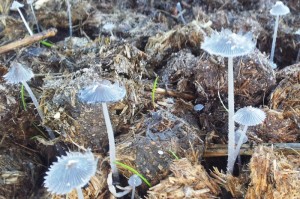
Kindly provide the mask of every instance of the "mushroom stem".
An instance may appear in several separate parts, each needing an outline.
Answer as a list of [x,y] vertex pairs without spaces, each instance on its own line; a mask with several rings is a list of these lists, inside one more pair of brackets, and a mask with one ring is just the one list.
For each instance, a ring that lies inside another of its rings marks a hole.
[[234,84],[233,65],[233,57],[229,57],[228,60],[228,124],[229,128],[228,135],[228,158],[227,171],[232,174],[235,160],[234,154],[235,152],[235,135],[234,128],[235,130],[234,123],[234,117],[233,119],[234,113]]
[[40,108],[39,109],[39,104],[36,98],[31,89],[27,83],[26,81],[22,81],[22,83],[27,91],[32,100],[34,104],[34,106],[35,106],[42,121],[43,123],[44,121],[44,115]]
[[103,113],[107,130],[109,142],[109,148],[110,162],[112,173],[114,178],[117,178],[118,176],[118,171],[115,163],[114,163],[116,160],[116,153],[115,144],[114,135],[111,122],[109,115],[108,108],[106,103],[102,103]]
[[30,6],[33,16],[34,19],[37,27],[38,32],[40,32],[39,24],[38,23],[34,10],[32,2],[31,1]]
[[240,137],[237,144],[236,149],[235,147],[234,159],[236,159],[239,154],[239,152],[243,143],[244,138],[245,138],[248,127],[249,126],[245,125],[242,132],[241,131]]
[[83,192],[82,194],[82,189],[79,187],[76,188],[78,199],[84,199]]
[[71,9],[71,5],[69,1],[70,0],[66,0],[67,4],[68,19],[69,21],[69,32],[71,38],[72,36],[72,16]]
[[132,189],[131,199],[134,199],[135,193],[135,188],[137,187],[133,186]]
[[28,32],[29,32],[30,35],[33,35],[33,33],[25,19],[20,9],[18,7],[17,9],[22,19],[24,24],[25,24],[26,27]]
[[275,24],[273,38],[271,52],[270,58],[270,62],[273,63],[274,57],[275,49],[277,34],[278,27],[279,21],[279,15],[276,15],[276,19]]

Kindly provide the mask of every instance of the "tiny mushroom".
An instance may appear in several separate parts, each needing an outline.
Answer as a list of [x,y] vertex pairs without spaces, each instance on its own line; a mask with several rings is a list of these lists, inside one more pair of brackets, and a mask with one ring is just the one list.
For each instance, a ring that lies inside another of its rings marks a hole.
[[288,7],[284,5],[281,1],[277,1],[275,5],[274,4],[271,10],[270,9],[270,14],[276,17],[274,29],[274,31],[272,43],[270,59],[270,63],[273,69],[277,68],[277,66],[274,62],[274,57],[276,41],[278,27],[279,21],[279,16],[282,16],[287,14],[291,12],[290,11]]
[[16,62],[13,62],[11,67],[6,75],[3,76],[6,81],[11,84],[15,84],[22,83],[27,91],[33,102],[35,106],[42,121],[44,121],[44,115],[40,108],[39,109],[39,104],[36,98],[31,89],[27,83],[30,79],[34,77],[32,70],[21,64]]
[[201,48],[211,54],[220,56],[224,57],[228,57],[228,113],[229,111],[228,117],[229,123],[228,121],[229,126],[228,139],[228,162],[227,169],[229,173],[232,173],[233,168],[235,159],[233,158],[234,153],[234,149],[235,135],[234,130],[235,130],[233,117],[234,115],[234,87],[233,64],[233,57],[242,56],[248,54],[254,50],[256,44],[253,40],[253,36],[249,32],[243,35],[234,33],[227,29],[220,32],[214,32],[208,37],[205,36],[204,41],[201,46]]
[[118,171],[115,163],[116,159],[116,155],[114,135],[110,118],[107,106],[107,103],[112,102],[116,102],[121,100],[125,97],[126,93],[126,90],[124,86],[120,86],[117,82],[113,84],[110,81],[106,80],[102,80],[102,81],[94,83],[91,85],[87,87],[82,89],[79,93],[79,99],[83,102],[87,103],[88,104],[94,104],[101,103],[102,105],[105,122],[107,129],[108,136],[109,142],[109,147],[110,163],[112,171],[113,177],[117,178],[118,176]]
[[113,29],[115,29],[115,24],[111,23],[106,23],[103,27],[103,29],[109,32],[110,32],[111,36],[111,39],[115,38],[114,34],[113,33]]
[[235,114],[234,117],[235,122],[239,123],[239,124],[244,126],[243,130],[240,135],[237,145],[235,149],[235,160],[238,155],[241,147],[244,142],[246,136],[246,132],[249,126],[255,126],[261,124],[265,120],[266,116],[265,112],[257,108],[251,106],[247,106],[238,110]]
[[194,106],[194,110],[197,112],[201,111],[204,107],[204,105],[200,104],[198,104]]
[[133,175],[129,178],[128,183],[132,188],[132,192],[131,199],[134,199],[135,192],[135,188],[141,185],[142,184],[142,180],[141,179],[138,175],[135,174]]
[[95,175],[97,169],[97,165],[98,159],[94,157],[93,153],[89,149],[85,153],[75,152],[67,152],[67,155],[65,156],[58,157],[58,161],[54,163],[50,166],[49,171],[45,173],[47,174],[45,177],[44,185],[50,193],[55,194],[63,195],[69,193],[74,189],[76,189],[79,199],[84,199],[83,194],[81,188],[87,184],[91,178],[91,177]]
[[25,6],[17,1],[13,1],[12,6],[11,4],[10,10],[14,11],[18,11],[22,19],[25,26],[26,26],[27,30],[31,36],[32,34],[33,36],[33,33],[25,19],[20,9],[21,8]]

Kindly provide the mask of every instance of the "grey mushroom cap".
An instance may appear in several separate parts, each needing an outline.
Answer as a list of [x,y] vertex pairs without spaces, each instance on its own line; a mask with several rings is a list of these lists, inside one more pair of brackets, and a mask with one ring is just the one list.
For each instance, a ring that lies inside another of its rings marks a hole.
[[11,4],[10,10],[16,11],[20,8],[24,7],[24,4],[22,4],[17,1],[13,1],[12,6]]
[[200,104],[198,104],[194,106],[194,110],[197,111],[201,111],[204,107],[204,105]]
[[251,106],[247,106],[238,110],[234,115],[234,121],[242,125],[251,126],[255,126],[262,123],[265,120],[266,116],[265,112],[257,108]]
[[282,3],[284,2],[278,1],[277,1],[270,11],[270,14],[273,15],[277,16],[278,15],[280,16],[285,15],[289,13],[290,13],[290,9],[286,6]]
[[44,185],[50,193],[55,194],[65,194],[70,193],[73,189],[82,187],[88,183],[91,177],[95,175],[97,169],[97,165],[98,159],[95,158],[92,152],[89,149],[86,153],[74,152],[68,152],[66,156],[61,156],[63,157],[58,158],[58,161],[54,163],[46,174],[45,178]]
[[201,46],[202,49],[206,51],[210,54],[216,55],[224,57],[231,57],[242,56],[248,54],[254,50],[256,43],[254,41],[252,33],[249,32],[243,35],[244,34],[238,33],[240,34],[233,33],[229,30],[228,29],[224,29],[220,32],[216,32],[216,31],[211,34],[210,37],[205,36],[204,41]]
[[121,100],[125,97],[126,93],[126,90],[124,86],[120,86],[118,82],[117,82],[113,84],[109,81],[107,80],[102,80],[104,81],[94,83],[91,85],[87,87],[82,89],[79,93],[79,99],[83,102],[90,104],[99,103],[103,103],[116,102]]
[[138,175],[135,174],[133,175],[129,178],[128,183],[130,186],[135,187],[140,186],[142,184],[142,180],[141,179]]
[[21,82],[25,82],[30,80],[30,79],[34,77],[34,75],[31,69],[27,68],[27,67],[22,65],[22,64],[14,62],[11,66],[11,67],[6,75],[3,76],[5,80],[9,83],[13,84],[17,84]]

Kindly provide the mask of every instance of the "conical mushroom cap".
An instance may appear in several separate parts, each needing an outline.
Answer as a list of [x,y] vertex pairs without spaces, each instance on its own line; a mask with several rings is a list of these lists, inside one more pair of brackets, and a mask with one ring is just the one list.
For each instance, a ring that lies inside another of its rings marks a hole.
[[256,44],[253,40],[253,38],[252,33],[249,32],[243,35],[241,34],[232,33],[229,29],[225,29],[220,32],[214,32],[208,37],[205,36],[204,41],[201,46],[201,48],[209,53],[214,55],[218,55],[224,57],[233,57],[245,55],[249,53],[254,50]]
[[92,152],[89,149],[86,153],[74,152],[70,152],[65,156],[59,157],[57,162],[53,163],[48,172],[46,172],[45,180],[44,185],[50,193],[55,194],[65,194],[70,193],[73,189],[82,187],[88,183],[91,177],[95,175],[97,167],[97,163],[98,159],[95,158]]
[[290,9],[286,6],[280,1],[277,1],[275,5],[274,4],[271,10],[270,9],[270,14],[273,15],[278,16],[276,15],[282,16],[280,15],[285,15],[289,13],[290,13]]
[[233,119],[234,117],[235,122],[236,122],[242,125],[251,126],[255,126],[262,123],[265,120],[266,116],[265,112],[257,108],[251,107],[253,106],[250,106],[239,109],[236,113],[235,112]]
[[14,62],[6,75],[3,76],[5,80],[9,83],[13,84],[17,84],[21,82],[25,82],[30,80],[34,75],[31,69],[28,68],[19,63]]
[[94,84],[87,87],[81,90],[79,94],[79,99],[83,102],[90,104],[97,103],[102,103],[115,102],[119,101],[124,98],[126,94],[126,90],[125,87],[119,85],[117,82],[113,84],[110,81],[106,80],[102,80],[104,81],[94,83]]

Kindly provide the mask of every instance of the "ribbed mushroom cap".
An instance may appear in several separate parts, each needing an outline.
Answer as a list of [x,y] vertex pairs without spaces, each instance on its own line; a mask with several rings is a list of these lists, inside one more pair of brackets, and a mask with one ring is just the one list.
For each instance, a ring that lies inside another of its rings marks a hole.
[[14,62],[6,75],[3,76],[5,80],[9,83],[13,84],[17,84],[21,82],[25,82],[30,80],[34,75],[31,69],[28,68],[19,63]]
[[290,13],[290,9],[286,6],[282,3],[284,2],[278,1],[277,1],[275,5],[274,4],[271,10],[270,9],[270,14],[273,15],[278,15],[282,16],[280,15],[285,15],[289,13]]
[[79,95],[79,99],[84,102],[89,104],[96,103],[102,103],[115,102],[119,101],[124,98],[126,94],[126,90],[124,86],[120,86],[117,82],[113,84],[110,81],[106,80],[102,80],[104,81],[94,83],[94,84],[85,88],[80,91]]
[[11,4],[10,10],[17,11],[18,9],[19,8],[24,7],[24,4],[22,4],[17,1],[13,1],[12,6]]
[[234,118],[235,122],[236,122],[242,125],[251,126],[255,126],[262,123],[265,120],[266,116],[265,112],[257,108],[251,107],[253,106],[249,106],[240,109],[236,112],[233,118]]
[[205,36],[204,41],[201,46],[201,48],[209,53],[214,55],[218,55],[224,57],[233,57],[245,55],[253,51],[256,44],[253,40],[253,38],[252,33],[249,32],[243,35],[241,34],[232,33],[229,29],[225,29],[220,32],[214,32],[208,37]]
[[93,153],[89,150],[83,154],[79,152],[70,152],[65,156],[60,157],[57,162],[53,163],[48,172],[45,173],[47,174],[45,177],[44,185],[50,193],[55,194],[66,194],[72,191],[73,189],[82,187],[88,183],[91,177],[95,175],[97,167],[97,163],[98,159],[95,159]]
[[135,187],[140,186],[142,184],[142,180],[141,179],[138,175],[135,174],[133,175],[129,178],[128,183],[130,186]]

